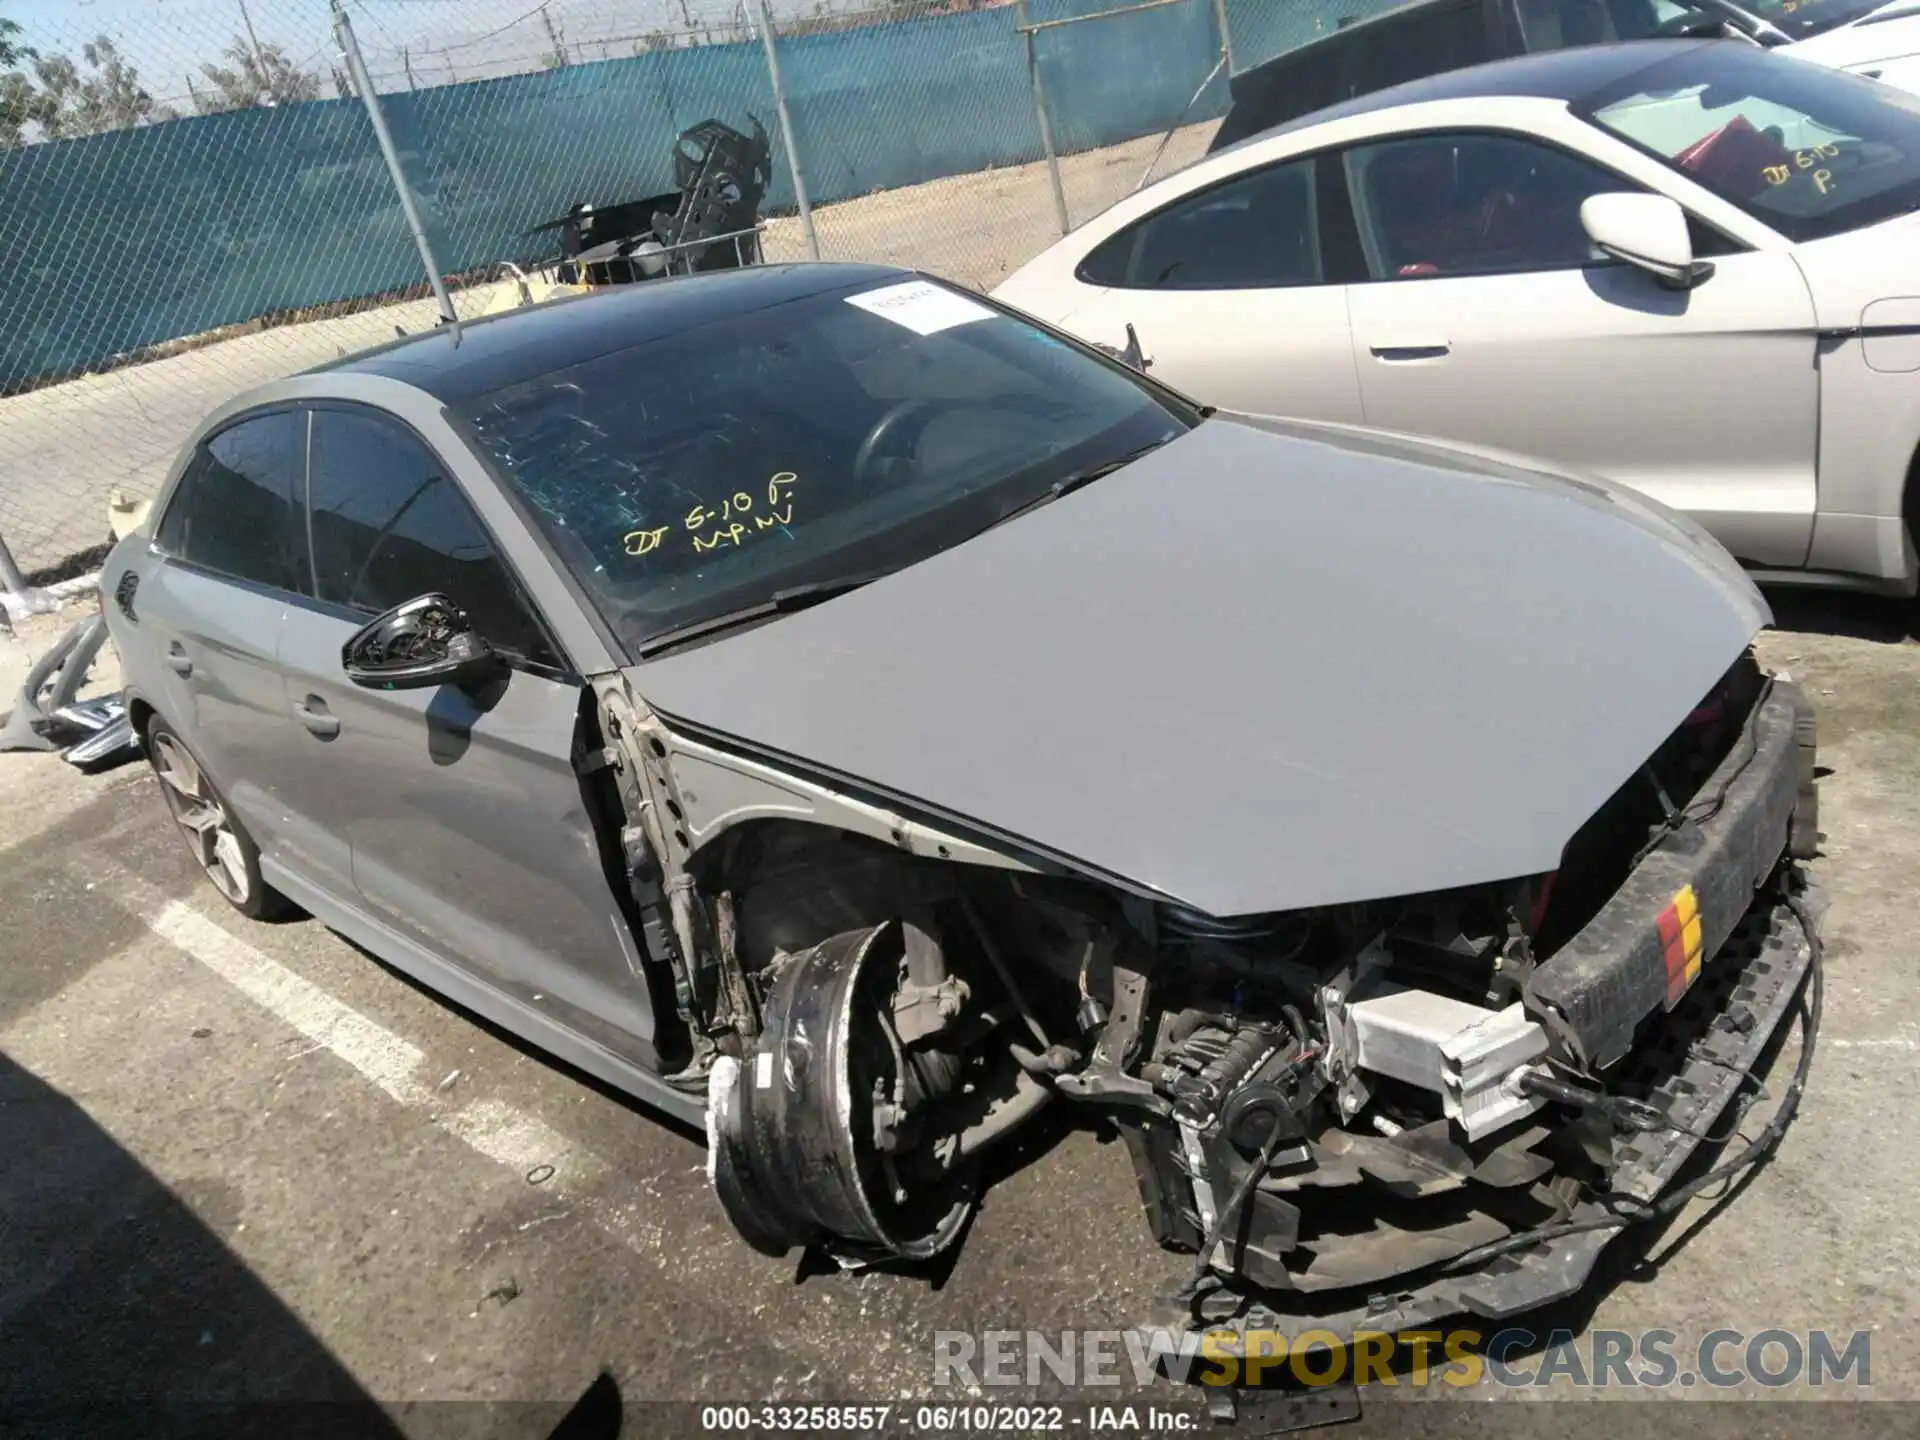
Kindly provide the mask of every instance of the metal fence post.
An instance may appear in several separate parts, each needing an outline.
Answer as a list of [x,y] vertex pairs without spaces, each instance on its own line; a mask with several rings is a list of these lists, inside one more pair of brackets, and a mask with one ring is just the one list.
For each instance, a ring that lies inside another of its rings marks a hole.
[[1066,235],[1072,229],[1052,129],[1050,114],[1036,48],[1036,28],[1030,22],[1027,0],[1016,0],[1016,26],[1024,39],[1037,120],[1055,203],[1061,235]]
[[354,87],[359,93],[372,123],[377,144],[399,197],[403,212],[429,279],[443,322],[454,327],[457,342],[459,320],[444,282],[360,51],[348,16],[340,0],[333,0],[334,29]]
[[774,27],[766,0],[753,0],[756,22],[762,37],[778,123],[785,148],[807,254],[810,259],[819,260],[820,253],[800,154],[796,143],[778,57]]
[[45,593],[29,588],[4,539],[0,535],[0,591],[4,592],[7,612],[16,615],[40,613],[52,608],[52,603]]
[[1214,9],[1221,50],[1225,63],[1226,74],[1230,80],[1237,71],[1228,16],[1227,0],[1214,0]]

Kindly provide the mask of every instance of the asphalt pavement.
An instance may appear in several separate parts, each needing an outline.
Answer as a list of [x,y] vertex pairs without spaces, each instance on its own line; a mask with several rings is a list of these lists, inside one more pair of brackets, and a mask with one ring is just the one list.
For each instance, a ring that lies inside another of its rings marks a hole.
[[[1054,1129],[999,1168],[972,1231],[946,1264],[913,1273],[845,1273],[812,1257],[763,1258],[732,1236],[706,1184],[702,1139],[550,1062],[415,986],[311,920],[258,925],[230,911],[198,874],[143,766],[89,778],[49,756],[5,755],[0,771],[0,1407],[60,1435],[107,1427],[115,1411],[60,1423],[58,1406],[122,1399],[124,1433],[151,1433],[143,1406],[328,1401],[329,1433],[548,1435],[577,1401],[627,1435],[669,1429],[651,1402],[896,1404],[904,1427],[919,1404],[970,1398],[933,1382],[935,1332],[1127,1327],[1185,1261],[1150,1243],[1123,1146],[1097,1131]],[[1920,1244],[1911,1220],[1920,1127],[1912,1102],[1920,1023],[1912,900],[1920,858],[1920,610],[1877,600],[1784,596],[1763,656],[1800,679],[1820,710],[1828,922],[1826,1014],[1811,1091],[1777,1159],[1705,1224],[1626,1244],[1597,1290],[1546,1319],[1573,1332],[1673,1330],[1686,1346],[1718,1328],[1871,1334],[1871,1387],[1675,1387],[1634,1394],[1571,1385],[1373,1388],[1359,1434],[1447,1433],[1524,1415],[1535,1433],[1620,1432],[1609,1407],[1490,1411],[1472,1401],[1576,1397],[1655,1400],[1633,1427],[1685,1413],[1688,1433],[1801,1433],[1800,1406],[1693,1406],[1711,1392],[1765,1400],[1920,1399],[1920,1350],[1908,1325]],[[1099,1429],[1089,1403],[1151,1404],[1195,1418],[1193,1393],[1125,1383],[1113,1391],[981,1391],[988,1400],[1065,1399],[1068,1430]],[[1844,1413],[1856,1433],[1910,1433],[1916,1410],[1900,1405]],[[1795,1052],[1790,1045],[1768,1078],[1775,1095]]]

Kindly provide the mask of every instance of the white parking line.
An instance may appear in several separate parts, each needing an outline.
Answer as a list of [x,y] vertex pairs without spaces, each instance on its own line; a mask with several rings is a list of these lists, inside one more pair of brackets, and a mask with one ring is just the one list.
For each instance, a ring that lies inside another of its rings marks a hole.
[[404,1104],[421,1104],[427,1093],[413,1076],[425,1056],[418,1048],[340,1002],[183,903],[169,900],[154,914],[143,917],[156,934],[195,959],[261,1006],[359,1072],[392,1098]]
[[481,1155],[540,1185],[541,1194],[579,1208],[595,1225],[637,1253],[664,1264],[661,1227],[594,1193],[591,1187],[611,1174],[613,1166],[534,1116],[496,1099],[478,1098],[452,1106],[419,1073],[426,1057],[420,1048],[348,1006],[190,906],[167,898],[137,880],[119,886],[130,907],[159,936],[364,1077],[396,1102],[407,1106]]

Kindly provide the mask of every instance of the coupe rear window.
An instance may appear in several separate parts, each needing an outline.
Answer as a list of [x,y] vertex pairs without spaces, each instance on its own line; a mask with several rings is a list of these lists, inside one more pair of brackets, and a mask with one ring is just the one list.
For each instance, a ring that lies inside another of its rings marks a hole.
[[1634,144],[1791,239],[1804,242],[1866,226],[1920,208],[1920,99],[1882,84],[1742,45],[1717,43],[1699,46],[1649,68],[1574,108],[1592,122]]
[[629,647],[800,590],[894,570],[961,542],[1062,481],[1165,442],[1197,423],[1197,415],[1130,372],[935,281],[912,280],[809,296],[624,349],[490,394],[470,404],[467,417],[489,457]]

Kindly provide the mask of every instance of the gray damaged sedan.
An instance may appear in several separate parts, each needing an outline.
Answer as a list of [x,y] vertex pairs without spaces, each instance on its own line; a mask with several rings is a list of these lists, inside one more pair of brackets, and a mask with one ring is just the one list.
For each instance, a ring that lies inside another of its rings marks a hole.
[[1129,1144],[1152,1237],[1174,1251],[1165,1304],[1190,1321],[1393,1328],[1460,1311],[1504,1315],[1577,1288],[1608,1239],[1700,1188],[1679,1174],[1705,1136],[1729,1130],[1795,1004],[1817,1004],[1817,897],[1799,867],[1816,843],[1812,719],[1793,684],[1759,669],[1748,646],[1769,612],[1738,566],[1695,526],[1618,487],[1399,436],[1208,412],[1100,353],[970,294],[897,270],[812,264],[659,282],[418,337],[240,396],[211,418],[178,461],[148,527],[112,552],[101,585],[136,719],[171,813],[215,887],[251,917],[296,906],[449,998],[708,1134],[713,1187],[741,1236],[769,1254],[812,1245],[854,1265],[929,1257],[957,1240],[976,1201],[979,1157],[1049,1111],[1105,1118]]

